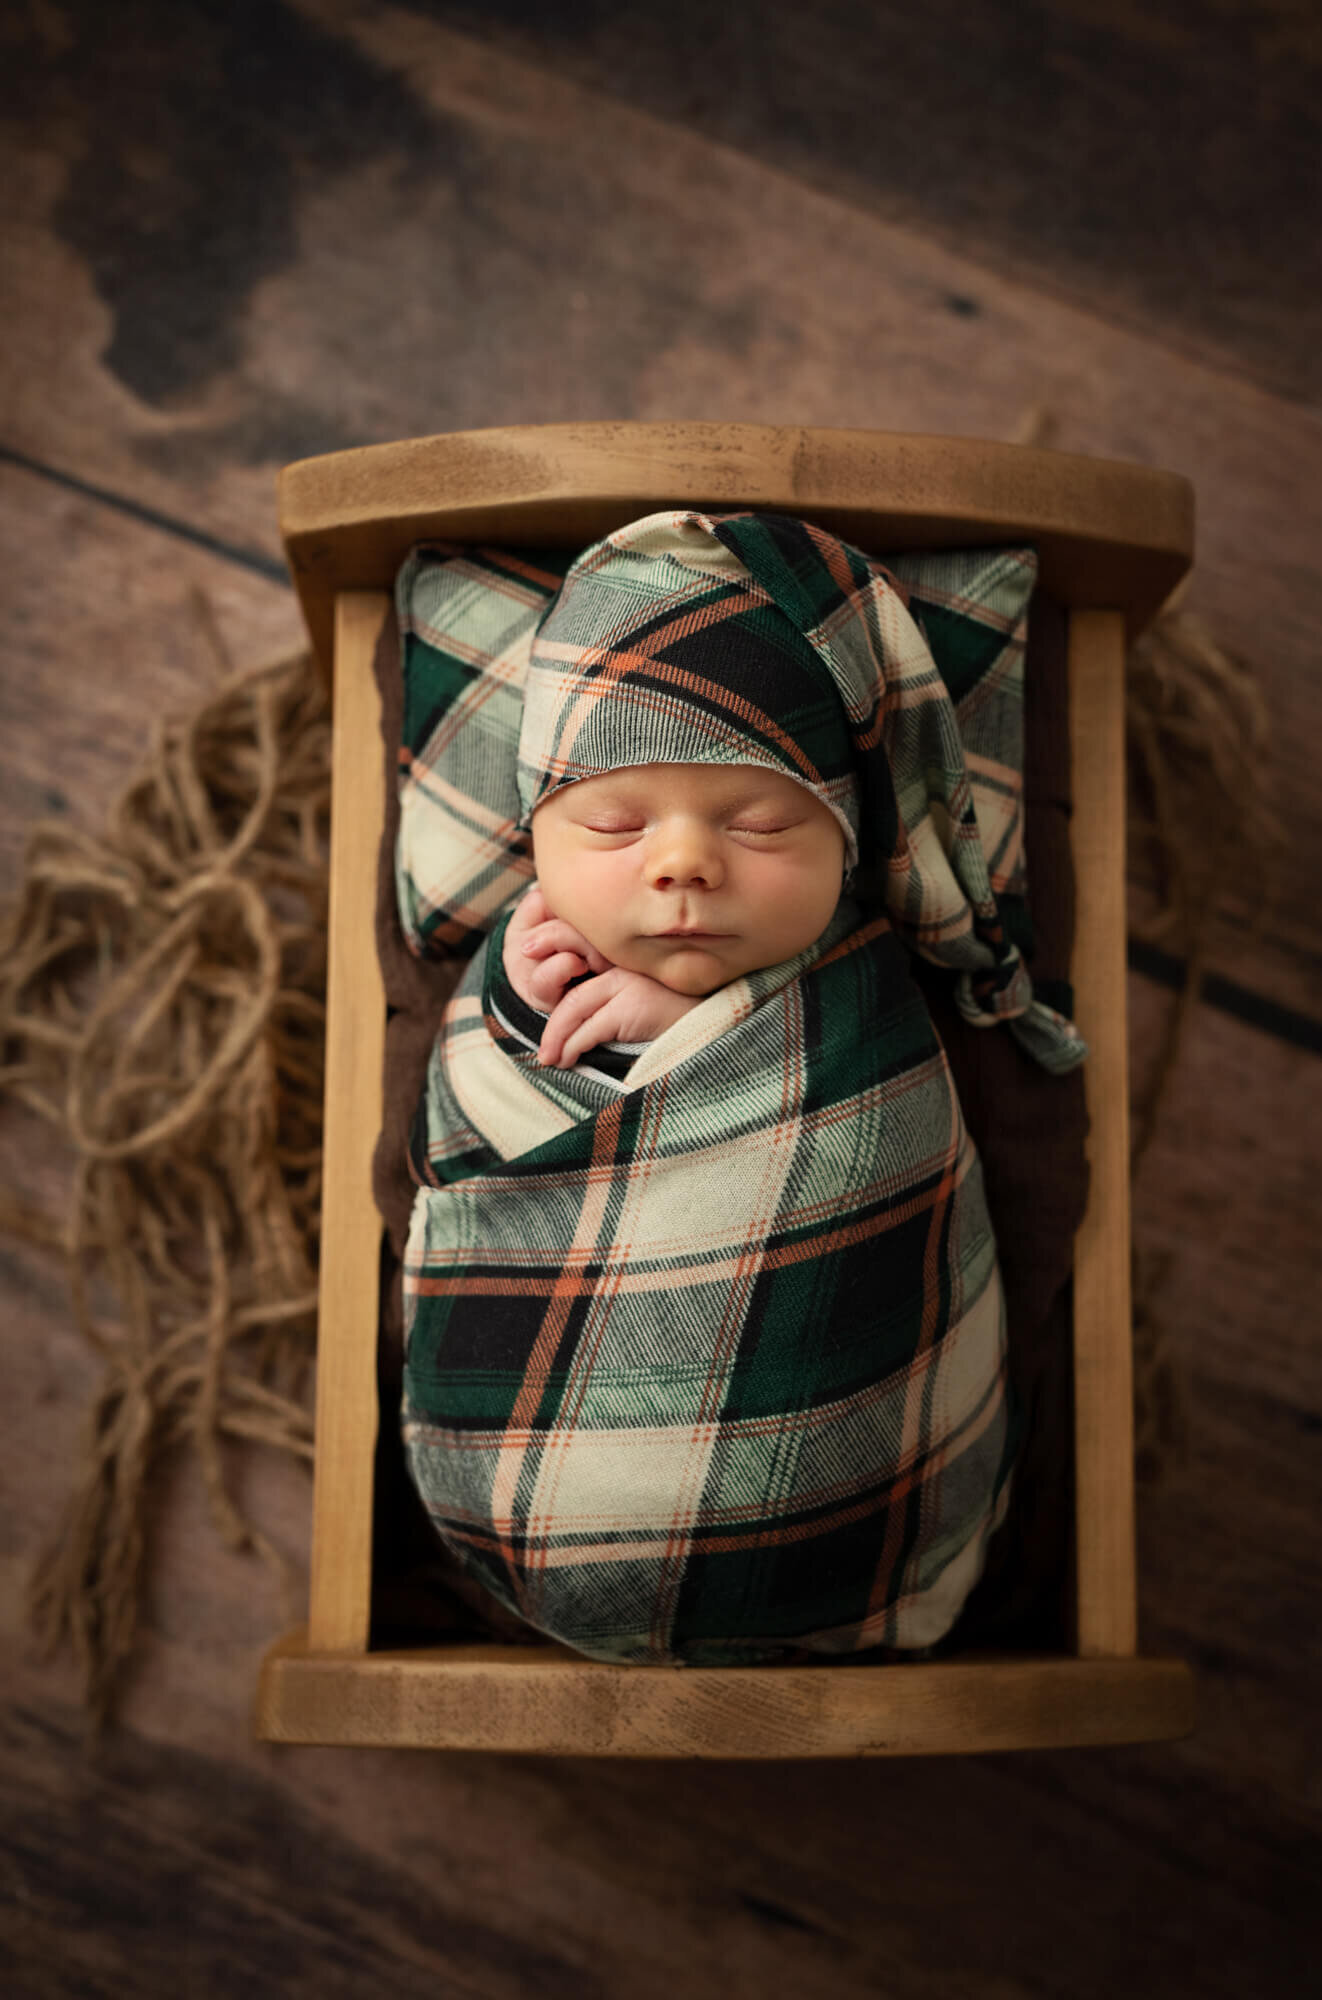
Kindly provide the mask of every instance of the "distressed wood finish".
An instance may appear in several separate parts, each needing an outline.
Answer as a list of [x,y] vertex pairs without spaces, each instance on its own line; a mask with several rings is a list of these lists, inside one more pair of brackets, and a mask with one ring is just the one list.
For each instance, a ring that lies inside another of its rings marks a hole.
[[389,587],[408,548],[425,539],[582,547],[620,523],[666,505],[749,506],[803,515],[875,550],[1031,541],[1038,549],[1043,585],[1064,604],[1120,606],[1134,631],[1146,625],[1188,567],[1193,535],[1193,494],[1187,479],[1141,467],[977,439],[909,436],[895,433],[692,422],[561,424],[490,429],[363,448],[293,464],[279,478],[280,520],[286,551],[318,656],[328,668],[334,593],[345,588]]
[[1076,1520],[1076,1646],[1081,1656],[1132,1656],[1137,1644],[1134,1478],[1125,856],[1124,625],[1118,613],[1093,610],[1072,613],[1069,638],[1070,716],[1074,803],[1071,831],[1077,895],[1073,974],[1077,1019],[1090,1051],[1084,1074],[1089,1115],[1090,1201],[1075,1242],[1074,1348]]
[[346,592],[336,604],[336,693],[332,757],[332,807],[324,1137],[324,1184],[321,1234],[313,1535],[309,1619],[310,1642],[320,1652],[365,1651],[370,1613],[373,1456],[377,1425],[376,1340],[381,1223],[372,1194],[371,1159],[382,1116],[385,998],[373,941],[378,834],[384,811],[378,698],[370,664],[389,601],[377,592]]
[[[1152,1740],[1189,1729],[1193,1681],[1180,1661],[1136,1659],[1125,984],[1123,672],[1125,629],[1149,616],[1156,543],[1171,584],[1188,561],[1192,500],[1185,481],[1131,467],[1109,467],[1001,446],[706,425],[616,425],[475,434],[347,454],[293,468],[282,489],[291,566],[307,560],[317,510],[334,559],[313,572],[375,585],[419,534],[528,536],[526,512],[540,477],[552,492],[536,503],[543,541],[567,544],[717,480],[728,504],[804,505],[839,525],[846,500],[851,531],[868,547],[924,542],[940,496],[947,528],[958,510],[989,541],[1014,539],[1026,514],[1051,506],[1061,534],[1129,498],[1134,524],[1112,520],[1116,543],[1073,574],[1070,653],[1079,939],[1074,972],[1090,1061],[1092,1194],[1076,1272],[1077,1659],[964,1660],[896,1666],[670,1672],[603,1667],[553,1648],[474,1646],[368,1653],[376,1283],[379,1234],[370,1192],[370,1158],[380,1123],[381,987],[370,949],[374,846],[383,808],[371,656],[388,600],[358,587],[336,598],[334,912],[326,1174],[338,1205],[327,1216],[319,1388],[312,1608],[307,1635],[291,1634],[266,1656],[258,1694],[258,1732],[275,1740],[423,1745],[557,1754],[788,1757],[934,1753]],[[400,477],[394,514],[386,515],[390,471]]]
[[401,1746],[600,1757],[791,1759],[952,1754],[1164,1740],[1187,1734],[1192,1725],[1191,1677],[1180,1661],[986,1657],[909,1666],[695,1669],[613,1667],[578,1658],[560,1649],[465,1645],[442,1649],[372,1653],[362,1662],[315,1656],[294,1633],[268,1655],[258,1713],[258,1732],[277,1741]]
[[[802,13],[774,0],[776,32],[751,38],[732,10],[695,39],[660,17],[587,9],[573,37],[553,9],[423,10],[312,0],[262,13],[260,89],[217,90],[215,78],[254,73],[254,11],[147,0],[132,36],[108,9],[10,9],[5,444],[97,492],[0,462],[7,615],[1,628],[0,871],[13,884],[31,820],[65,809],[94,826],[139,757],[151,719],[191,706],[218,657],[194,610],[206,600],[232,665],[285,657],[301,640],[295,596],[241,558],[279,555],[272,491],[279,463],[353,444],[538,419],[714,417],[1005,438],[1047,421],[1063,448],[1182,469],[1198,487],[1199,562],[1188,606],[1253,667],[1276,742],[1273,789],[1289,832],[1264,940],[1246,887],[1210,932],[1211,970],[1265,1000],[1318,1015],[1322,558],[1316,528],[1320,292],[1307,288],[1299,175],[1316,151],[1322,12],[1291,4],[1145,13],[1072,0],[1050,11],[1047,60],[983,9],[945,5],[918,36],[893,0],[787,69],[781,48],[805,49]],[[53,2000],[186,1991],[197,2000],[481,1994],[485,2000],[877,2000],[1290,1996],[1314,1986],[1322,1829],[1315,1656],[1307,1642],[1322,1595],[1322,1404],[1316,1168],[1322,1073],[1317,1051],[1212,1000],[1197,1005],[1133,1197],[1133,1229],[1182,1396],[1187,1444],[1157,1451],[1137,1495],[1142,1642],[1196,1662],[1199,1725],[1192,1741],[1095,1753],[821,1764],[295,1752],[247,1740],[253,1677],[281,1606],[261,1564],[218,1544],[201,1485],[171,1456],[154,1496],[140,1658],[111,1729],[89,1757],[73,1661],[40,1659],[24,1635],[22,1573],[61,1517],[101,1361],[73,1335],[61,1262],[6,1240],[6,1602],[0,1742],[7,1990]],[[312,1509],[301,1468],[235,1442],[225,1456],[245,1512],[301,1567]],[[6,1108],[0,1173],[56,1220],[66,1211],[69,1164],[50,1126]],[[1155,1060],[1175,996],[1138,970],[1129,977],[1132,1070]],[[1060,177],[1059,93],[1072,119],[1069,186]],[[873,146],[879,78],[896,140]]]

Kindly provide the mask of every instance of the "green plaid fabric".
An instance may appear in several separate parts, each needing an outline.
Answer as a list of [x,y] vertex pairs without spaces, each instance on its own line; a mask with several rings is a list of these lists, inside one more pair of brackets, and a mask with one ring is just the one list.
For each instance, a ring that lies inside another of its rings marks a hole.
[[[908,972],[907,944],[953,965],[979,1018],[1028,1017],[1051,1067],[1082,1054],[1070,1026],[1033,1002],[1007,915],[1022,917],[1017,704],[1031,555],[953,558],[931,596],[818,530],[773,517],[678,514],[631,525],[580,559],[525,658],[518,809],[504,818],[517,831],[546,790],[619,760],[621,729],[637,763],[670,758],[690,727],[745,762],[750,730],[834,802],[859,844],[861,900],[843,900],[825,936],[797,959],[722,987],[645,1049],[596,1051],[568,1073],[540,1069],[537,1034],[500,969],[504,920],[471,959],[439,1033],[412,1146],[419,1191],[405,1263],[405,1445],[414,1482],[445,1542],[526,1622],[593,1657],[643,1663],[734,1663],[871,1648],[925,1649],[948,1631],[981,1569],[986,1540],[1003,1511],[1012,1456],[1001,1289],[980,1175],[943,1052]],[[592,601],[598,578],[678,543],[698,560]],[[958,635],[944,679],[911,615],[920,602],[939,630]],[[740,676],[743,659],[764,675],[758,712]],[[992,576],[982,601],[963,586]]]
[[406,1248],[404,1442],[414,1484],[446,1545],[528,1624],[594,1658],[635,1663],[744,1664],[878,1646],[922,1650],[948,1632],[977,1576],[1006,1499],[1011,1453],[1001,1288],[979,1168],[941,1048],[891,925],[846,902],[810,953],[722,988],[634,1058],[620,1082],[589,1064],[543,1072],[499,964],[504,922],[468,967],[446,1015],[414,1141],[420,1191]]
[[522,553],[432,543],[412,551],[395,583],[405,697],[399,780],[400,822],[396,853],[396,890],[401,929],[416,956],[471,955],[507,904],[532,878],[531,840],[522,820],[514,770],[523,715],[523,688],[534,629],[562,584],[573,555],[542,551]]

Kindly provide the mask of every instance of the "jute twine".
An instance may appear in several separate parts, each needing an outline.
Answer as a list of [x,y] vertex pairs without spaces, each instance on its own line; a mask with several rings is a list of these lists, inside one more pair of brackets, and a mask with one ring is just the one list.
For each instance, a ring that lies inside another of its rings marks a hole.
[[[40,1637],[76,1651],[92,1711],[103,1715],[136,1639],[152,1478],[172,1446],[196,1453],[220,1536],[280,1558],[232,1497],[225,1451],[261,1445],[311,1461],[310,1396],[319,1215],[330,733],[323,685],[309,657],[239,674],[155,734],[150,753],[97,836],[61,821],[33,828],[20,893],[0,930],[0,1086],[74,1150],[67,1213],[57,1221],[16,1196],[5,1196],[0,1223],[67,1256],[73,1318],[105,1363],[64,1517],[33,1571],[30,1608]],[[1135,1119],[1138,1172],[1190,1017],[1223,859],[1207,834],[1265,855],[1275,834],[1265,803],[1265,719],[1250,675],[1190,620],[1174,612],[1161,618],[1130,661],[1131,836],[1136,863],[1160,890],[1159,938],[1193,967]],[[1139,1465],[1152,1471],[1178,1434],[1179,1387],[1151,1301],[1153,1275],[1136,1266]]]
[[233,1500],[224,1446],[266,1445],[311,1462],[310,1394],[320,1193],[330,732],[324,689],[302,655],[228,680],[189,713],[158,727],[149,755],[97,834],[51,820],[32,829],[20,893],[0,927],[0,1086],[74,1150],[72,1184],[63,1218],[45,1217],[19,1196],[4,1195],[0,1223],[66,1255],[74,1321],[105,1362],[65,1512],[30,1581],[34,1627],[48,1646],[71,1645],[82,1665],[89,1707],[105,1713],[117,1672],[132,1652],[144,1578],[145,1533],[151,1477],[171,1447],[187,1443],[199,1460],[216,1529],[229,1545],[252,1545],[279,1569],[281,1557]]
[[[1159,1047],[1132,1098],[1131,1180],[1137,1189],[1202,986],[1215,915],[1231,901],[1238,926],[1249,948],[1272,908],[1274,865],[1285,834],[1272,799],[1267,708],[1249,665],[1222,647],[1200,621],[1181,609],[1185,585],[1131,651],[1127,664],[1126,697],[1128,860],[1130,876],[1155,896],[1151,915],[1131,921],[1131,933],[1187,961],[1184,982],[1168,1007]],[[1136,1470],[1140,1479],[1152,1484],[1185,1455],[1189,1355],[1176,1346],[1159,1307],[1169,1261],[1144,1245],[1136,1227],[1133,1254]]]

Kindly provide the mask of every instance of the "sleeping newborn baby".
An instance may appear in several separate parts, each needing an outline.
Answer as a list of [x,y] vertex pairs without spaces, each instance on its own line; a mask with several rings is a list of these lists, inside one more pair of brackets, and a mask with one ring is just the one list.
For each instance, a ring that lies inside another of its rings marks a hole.
[[535,634],[524,684],[516,786],[537,880],[499,914],[466,968],[438,1032],[410,1150],[418,1191],[405,1258],[404,1440],[411,1477],[444,1544],[510,1612],[589,1658],[643,1664],[748,1664],[873,1648],[921,1652],[947,1634],[974,1585],[1007,1500],[1016,1444],[1006,1388],[1003,1294],[981,1176],[943,1050],[908,967],[913,950],[949,966],[962,1012],[990,1026],[1003,1019],[1050,1068],[1079,1059],[1072,1029],[1038,1002],[1002,920],[997,886],[1017,879],[1020,828],[1017,753],[1023,601],[960,661],[960,714],[897,585],[879,564],[818,528],[783,517],[675,512],[628,524],[576,560]]
[[638,1044],[659,1035],[716,988],[751,970],[781,964],[817,941],[837,910],[844,872],[845,834],[827,806],[790,776],[756,765],[653,764],[586,778],[545,798],[531,817],[537,882],[520,901],[505,933],[503,968],[521,999],[551,1016],[539,1044],[543,1063],[568,1066],[601,1042]]

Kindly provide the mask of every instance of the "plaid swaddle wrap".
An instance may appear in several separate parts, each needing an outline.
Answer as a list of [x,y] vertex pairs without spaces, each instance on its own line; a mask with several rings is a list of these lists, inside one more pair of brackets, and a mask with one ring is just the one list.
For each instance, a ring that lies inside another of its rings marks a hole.
[[892,575],[818,529],[770,517],[674,514],[631,525],[579,559],[532,647],[519,749],[517,821],[555,786],[624,761],[770,762],[811,786],[841,818],[860,880],[820,941],[796,959],[722,987],[644,1051],[595,1051],[571,1072],[546,1072],[499,962],[506,915],[471,961],[439,1033],[413,1145],[419,1191],[406,1261],[405,1442],[414,1481],[444,1539],[507,1605],[539,1629],[601,1659],[725,1664],[878,1645],[921,1649],[946,1633],[973,1585],[1005,1497],[1010,1457],[1001,1292],[978,1167],[940,1045],[907,970],[905,944],[952,964],[968,1011],[1023,1021],[1054,1068],[1079,1056],[1069,1025],[1036,1005],[1010,931],[1021,890],[1016,742],[1024,578],[1006,577],[1012,615],[980,621],[984,642],[938,672]]

